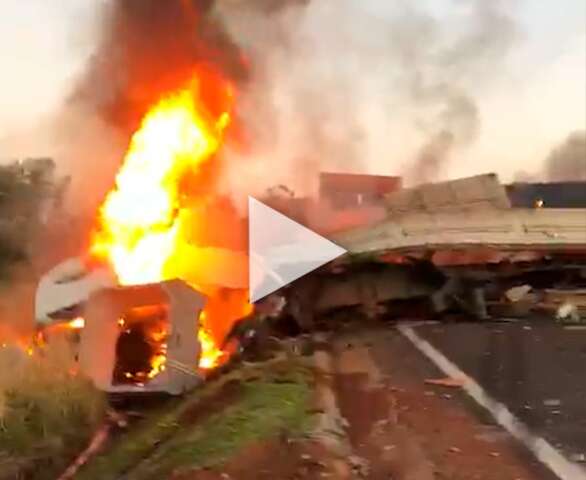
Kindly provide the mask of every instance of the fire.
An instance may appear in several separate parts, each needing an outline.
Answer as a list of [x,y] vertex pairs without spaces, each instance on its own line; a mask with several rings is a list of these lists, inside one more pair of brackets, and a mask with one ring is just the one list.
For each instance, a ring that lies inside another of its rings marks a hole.
[[221,350],[217,348],[213,339],[209,333],[205,328],[201,328],[199,332],[199,340],[202,347],[202,351],[207,353],[202,356],[199,367],[204,370],[208,370],[212,369],[220,363],[222,358],[224,354]]
[[160,281],[165,278],[169,261],[178,247],[178,235],[180,231],[181,181],[185,174],[195,172],[218,151],[230,117],[228,112],[222,113],[218,119],[211,119],[199,103],[195,85],[169,95],[160,101],[145,117],[140,128],[134,135],[122,167],[116,179],[116,188],[110,193],[101,209],[101,229],[93,243],[93,253],[100,257],[109,259],[122,285],[143,284]]
[[85,325],[85,321],[84,318],[79,317],[69,322],[68,327],[72,329],[83,329]]
[[[180,278],[199,289],[197,282],[191,272],[204,262],[195,239],[190,237],[196,223],[204,220],[193,212],[214,193],[209,191],[207,173],[223,143],[226,131],[231,122],[231,112],[234,98],[231,85],[217,76],[204,75],[199,72],[186,87],[166,95],[146,113],[139,128],[132,137],[114,188],[107,196],[99,212],[99,224],[92,239],[91,252],[94,257],[111,264],[121,285],[139,285]],[[210,369],[221,363],[226,356],[217,346],[223,337],[210,335],[211,328],[200,328],[199,339],[202,346],[201,369]],[[165,349],[151,360],[152,371],[147,375],[151,379],[165,368]],[[249,306],[243,297],[238,308],[228,308],[232,322],[248,311]],[[203,101],[211,93],[212,101]],[[214,86],[210,90],[210,77]]]

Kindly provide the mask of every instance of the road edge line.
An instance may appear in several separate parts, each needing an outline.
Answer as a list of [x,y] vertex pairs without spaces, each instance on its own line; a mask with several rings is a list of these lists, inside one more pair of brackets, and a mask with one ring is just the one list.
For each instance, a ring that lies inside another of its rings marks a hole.
[[572,462],[545,439],[532,433],[526,425],[522,422],[503,404],[490,397],[475,379],[465,374],[457,365],[452,362],[426,340],[420,337],[410,325],[397,325],[398,331],[413,344],[416,348],[439,368],[446,376],[465,379],[461,388],[477,403],[488,411],[497,423],[522,444],[544,465],[550,470],[561,480],[586,480],[586,471],[578,465]]

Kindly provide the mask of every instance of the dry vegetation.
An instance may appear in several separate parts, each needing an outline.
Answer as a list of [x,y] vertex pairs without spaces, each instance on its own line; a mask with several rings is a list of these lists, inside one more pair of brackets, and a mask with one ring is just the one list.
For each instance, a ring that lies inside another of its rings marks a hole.
[[73,357],[64,343],[50,346],[44,354],[31,357],[17,348],[3,348],[0,354],[0,456],[0,480],[29,479],[54,479],[84,447],[103,418],[106,404],[104,398],[86,379],[72,373]]

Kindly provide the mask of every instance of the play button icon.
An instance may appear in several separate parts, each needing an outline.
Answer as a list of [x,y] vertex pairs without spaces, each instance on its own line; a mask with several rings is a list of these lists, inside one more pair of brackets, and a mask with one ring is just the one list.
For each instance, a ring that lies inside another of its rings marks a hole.
[[254,303],[308,273],[346,253],[346,250],[273,209],[256,199],[249,197],[249,279],[250,301]]

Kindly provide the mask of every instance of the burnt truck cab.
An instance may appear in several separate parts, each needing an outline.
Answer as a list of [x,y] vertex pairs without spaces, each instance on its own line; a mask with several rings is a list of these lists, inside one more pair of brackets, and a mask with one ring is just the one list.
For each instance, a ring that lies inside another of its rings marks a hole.
[[81,259],[75,258],[63,262],[47,273],[39,282],[35,302],[35,313],[39,335],[49,339],[53,335],[65,332],[77,358],[80,372],[90,378],[99,389],[112,394],[152,393],[181,394],[201,383],[202,378],[198,370],[201,348],[198,338],[199,319],[208,299],[181,280],[172,280],[148,285],[119,286],[108,269],[94,269]]

